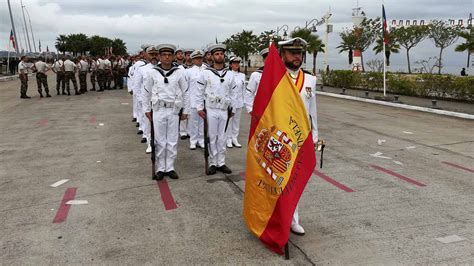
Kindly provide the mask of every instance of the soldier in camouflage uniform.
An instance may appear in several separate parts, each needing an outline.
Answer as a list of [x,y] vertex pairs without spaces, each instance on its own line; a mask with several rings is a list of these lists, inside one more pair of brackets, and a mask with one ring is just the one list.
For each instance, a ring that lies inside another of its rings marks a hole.
[[96,87],[95,89],[96,84],[97,70],[97,64],[96,59],[94,56],[93,58],[89,58],[89,63],[91,75],[90,76],[90,82],[92,83],[92,87],[91,91],[96,91]]
[[65,71],[65,77],[66,89],[69,96],[70,94],[70,81],[72,81],[76,95],[80,95],[81,94],[78,90],[77,82],[75,77],[76,69],[77,67],[75,63],[71,61],[69,56],[68,56],[64,63],[63,67]]
[[87,92],[87,74],[89,67],[89,65],[85,59],[85,57],[79,57],[78,59],[79,61],[77,65],[79,71],[79,75],[80,92],[83,93]]
[[64,95],[66,94],[65,89],[65,80],[63,66],[63,59],[62,57],[57,60],[54,63],[52,67],[53,72],[56,73],[56,85],[57,95],[60,95],[60,87],[62,90],[62,94]]
[[49,89],[47,81],[47,77],[46,72],[50,69],[49,65],[42,61],[42,58],[39,58],[37,62],[34,63],[34,68],[36,72],[37,85],[38,89],[38,94],[39,92],[41,99],[43,96],[42,92],[42,88],[43,86],[46,93],[46,97],[52,97],[49,93]]
[[28,63],[28,59],[26,56],[22,56],[21,59],[21,60],[18,66],[19,76],[21,83],[21,96],[20,98],[24,99],[28,99],[32,97],[30,97],[26,95],[28,87],[28,69],[29,67],[27,63]]

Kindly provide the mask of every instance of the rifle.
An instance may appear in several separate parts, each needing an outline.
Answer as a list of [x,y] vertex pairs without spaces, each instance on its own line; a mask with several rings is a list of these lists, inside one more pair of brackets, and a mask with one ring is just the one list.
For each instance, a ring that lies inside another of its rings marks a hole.
[[210,140],[208,134],[208,130],[207,111],[205,105],[205,101],[204,103],[204,107],[203,111],[204,111],[206,115],[203,119],[204,119],[204,148],[205,166],[205,172],[207,176],[209,172],[208,158],[209,156],[209,150]]
[[179,132],[181,121],[181,117],[183,113],[184,109],[185,108],[181,108],[178,114],[179,119],[178,126],[178,130]]
[[325,141],[323,140],[321,140],[319,141],[318,150],[321,151],[320,166],[321,169],[323,166],[323,156],[325,145]]
[[231,118],[232,116],[232,109],[233,111],[232,107],[229,106],[227,109],[228,118],[227,119],[225,127],[225,132],[226,132]]
[[151,111],[150,127],[151,125],[151,139],[150,143],[152,150],[151,154],[152,168],[152,179],[155,179],[156,170],[155,167],[156,155],[155,140],[155,136],[153,118],[153,108]]

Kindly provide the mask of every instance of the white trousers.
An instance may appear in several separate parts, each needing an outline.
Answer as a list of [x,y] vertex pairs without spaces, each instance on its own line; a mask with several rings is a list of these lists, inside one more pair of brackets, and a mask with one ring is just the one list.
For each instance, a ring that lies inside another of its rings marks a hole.
[[156,153],[156,163],[157,171],[166,172],[174,170],[174,163],[177,156],[178,130],[178,125],[179,119],[177,114],[174,108],[159,108],[154,107],[153,116],[154,130]]
[[228,127],[226,134],[227,135],[227,139],[237,139],[239,134],[240,125],[241,115],[242,108],[237,108],[232,112],[236,111],[235,112],[234,116],[230,119]]
[[292,220],[292,225],[295,224],[299,224],[299,217],[298,208],[298,204],[295,209],[294,214]]
[[134,93],[133,96],[133,114],[132,112],[133,118],[136,118],[138,122],[138,107],[139,103],[138,98]]
[[146,116],[144,112],[145,108],[143,102],[142,103],[142,113],[142,122],[140,122],[140,126],[143,132],[144,132],[142,137],[147,139],[149,142],[151,139],[151,128],[149,119]]
[[180,124],[179,125],[179,135],[181,136],[185,136],[189,135],[188,128],[188,120],[181,120]]
[[190,138],[190,144],[193,145],[197,145],[198,143],[203,146],[204,144],[204,121],[199,115],[196,108],[191,108],[190,114],[188,122],[188,127]]
[[225,126],[228,115],[227,114],[227,110],[218,109],[214,109],[208,108],[207,111],[209,143],[210,148],[209,155],[209,166],[215,166],[220,167],[225,165],[226,141],[225,130]]

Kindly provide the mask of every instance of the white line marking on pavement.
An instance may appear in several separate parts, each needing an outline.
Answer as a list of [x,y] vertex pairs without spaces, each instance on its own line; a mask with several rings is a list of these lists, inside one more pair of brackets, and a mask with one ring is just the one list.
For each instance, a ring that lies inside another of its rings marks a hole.
[[386,140],[380,139],[377,141],[378,145],[381,145],[386,142]]
[[99,126],[104,126],[104,123],[99,123]]
[[317,91],[316,93],[320,95],[351,100],[376,104],[394,107],[405,109],[425,112],[455,117],[472,120],[474,120],[474,115],[456,112],[442,110],[423,107],[394,103],[388,102],[362,98],[351,96]]
[[409,146],[404,149],[410,150],[408,149],[414,149],[417,147],[415,146]]
[[415,134],[413,132],[407,131],[403,131],[404,134],[409,134],[410,135]]
[[376,152],[378,153],[371,154],[369,155],[377,158],[392,160],[392,159],[391,157],[381,156],[384,154],[380,152]]
[[96,161],[96,163],[101,163],[101,161]]
[[123,105],[129,105],[129,103],[120,103]]
[[56,182],[50,185],[50,187],[56,188],[57,187],[69,181],[69,179],[63,179],[61,180]]
[[393,161],[395,164],[403,166],[403,165],[404,164],[399,161],[393,160]]
[[88,204],[88,201],[86,200],[70,200],[65,203],[68,205],[83,205]]
[[436,240],[442,243],[447,244],[451,243],[458,242],[466,240],[465,238],[456,235],[453,235],[444,237],[436,238]]

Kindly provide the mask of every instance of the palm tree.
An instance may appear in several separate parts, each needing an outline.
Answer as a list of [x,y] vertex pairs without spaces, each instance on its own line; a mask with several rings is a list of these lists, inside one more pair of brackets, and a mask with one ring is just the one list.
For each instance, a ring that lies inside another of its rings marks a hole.
[[67,50],[68,52],[68,37],[65,35],[59,35],[56,39],[56,41],[55,46],[58,52],[62,52],[64,55]]
[[[385,46],[385,54],[387,65],[388,67],[390,64],[390,59],[391,53],[399,53],[400,51],[400,46],[394,38],[389,34],[389,41]],[[373,49],[376,55],[377,54],[382,53],[384,49],[384,41],[383,37],[379,37],[376,41],[376,44]]]
[[339,49],[339,53],[348,52],[348,62],[350,66],[353,62],[353,52],[356,48],[357,38],[355,34],[351,31],[346,30],[340,33],[341,40],[340,45],[335,48]]
[[316,64],[317,54],[320,52],[325,52],[324,48],[325,46],[319,37],[319,36],[312,34],[311,30],[303,28],[296,31],[292,32],[291,36],[294,38],[299,37],[303,39],[308,42],[307,52],[313,55],[313,74],[316,74]]
[[455,49],[456,52],[463,52],[467,51],[468,52],[467,63],[467,68],[471,67],[470,66],[470,56],[473,51],[474,53],[474,31],[472,26],[468,27],[467,31],[461,31],[459,34],[460,37],[464,38],[467,42],[457,45]]

